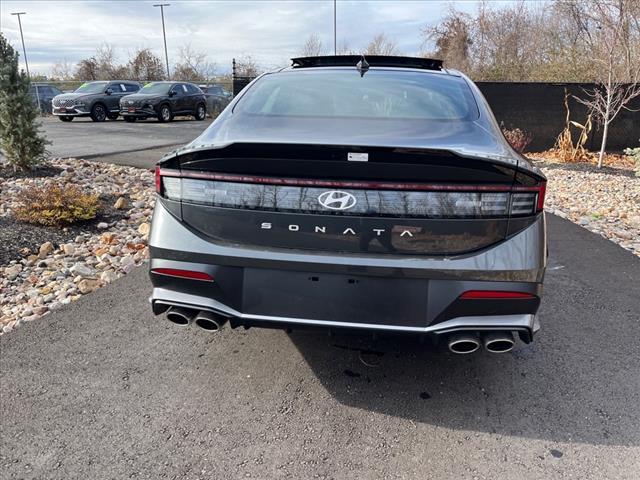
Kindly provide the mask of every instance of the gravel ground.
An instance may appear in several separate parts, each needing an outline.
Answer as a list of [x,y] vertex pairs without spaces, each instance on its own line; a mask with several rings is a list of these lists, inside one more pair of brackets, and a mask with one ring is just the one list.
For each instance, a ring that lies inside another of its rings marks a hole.
[[593,232],[601,235],[640,257],[640,179],[629,169],[606,167],[600,170],[590,164],[570,164],[543,162],[536,162],[548,178],[547,192],[545,206],[546,210],[563,218],[567,218]]
[[[21,323],[35,320],[118,278],[146,260],[148,254],[147,241],[154,200],[154,174],[147,170],[72,159],[64,160],[58,159],[51,162],[51,166],[59,169],[59,175],[30,178],[0,178],[2,197],[0,204],[0,243],[0,334],[9,332]],[[11,214],[17,193],[27,186],[40,186],[62,178],[85,189],[99,194],[105,206],[102,216],[90,222],[63,230],[22,224],[13,220]]]
[[[52,172],[59,168],[59,176],[111,200],[122,198],[126,206],[120,210],[110,207],[107,218],[66,232],[27,226],[18,228],[10,217],[15,194],[27,184],[41,185],[55,177],[19,178],[0,178],[2,197],[0,204],[1,252],[10,251],[12,255],[25,248],[22,257],[3,261],[0,254],[0,334],[9,332],[24,322],[34,320],[115,280],[146,260],[148,253],[146,244],[154,199],[154,177],[149,170],[72,159],[51,161]],[[599,170],[584,164],[572,165],[537,162],[548,177],[546,208],[550,212],[573,221],[607,238],[640,256],[640,181],[630,170],[610,168]]]

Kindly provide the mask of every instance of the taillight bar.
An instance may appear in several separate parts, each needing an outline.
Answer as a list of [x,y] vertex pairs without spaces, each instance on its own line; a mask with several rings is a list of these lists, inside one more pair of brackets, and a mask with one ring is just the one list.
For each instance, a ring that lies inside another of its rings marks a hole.
[[465,300],[495,299],[531,299],[536,298],[535,295],[526,292],[506,291],[480,290],[471,290],[463,293],[459,298]]
[[182,269],[166,268],[154,268],[150,271],[155,274],[163,275],[180,278],[198,280],[212,282],[215,280],[211,275],[201,271],[195,271]]
[[482,185],[452,184],[434,184],[394,182],[351,181],[268,177],[236,174],[227,174],[211,172],[191,171],[158,168],[156,175],[162,176],[200,179],[241,183],[263,184],[293,186],[318,187],[345,188],[384,190],[446,191],[478,191],[501,192],[540,192],[541,186],[516,186],[500,184]]

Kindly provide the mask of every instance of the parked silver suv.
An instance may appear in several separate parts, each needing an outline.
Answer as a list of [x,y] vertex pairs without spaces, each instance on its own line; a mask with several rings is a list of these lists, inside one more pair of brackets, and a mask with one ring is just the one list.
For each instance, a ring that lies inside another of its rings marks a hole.
[[138,82],[123,80],[112,80],[110,81],[96,81],[84,83],[72,93],[58,95],[52,99],[52,113],[59,117],[61,121],[71,122],[74,117],[90,117],[95,122],[101,122],[108,118],[115,121],[119,115],[119,101],[125,95],[137,92],[142,87]]

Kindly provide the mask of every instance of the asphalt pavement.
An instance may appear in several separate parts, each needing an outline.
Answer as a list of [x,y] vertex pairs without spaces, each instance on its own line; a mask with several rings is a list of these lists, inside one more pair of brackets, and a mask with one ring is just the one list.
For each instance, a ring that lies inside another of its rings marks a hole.
[[42,131],[52,143],[47,147],[52,157],[72,157],[140,167],[149,168],[164,154],[191,141],[202,133],[210,124],[212,120],[197,121],[189,117],[177,117],[173,122],[161,123],[154,119],[129,123],[120,118],[114,121],[93,122],[88,118],[76,118],[71,122],[62,122],[56,117],[50,116],[42,119]]
[[570,222],[549,216],[550,262],[540,316],[543,328],[532,345],[519,344],[513,352],[502,355],[480,353],[461,357],[423,345],[411,337],[370,337],[251,329],[209,334],[195,327],[181,328],[151,314],[147,299],[151,289],[144,268],[50,315],[0,338],[0,476],[4,479],[116,479],[127,478],[152,479],[312,478],[337,479],[542,479],[638,479],[640,463],[640,258]]

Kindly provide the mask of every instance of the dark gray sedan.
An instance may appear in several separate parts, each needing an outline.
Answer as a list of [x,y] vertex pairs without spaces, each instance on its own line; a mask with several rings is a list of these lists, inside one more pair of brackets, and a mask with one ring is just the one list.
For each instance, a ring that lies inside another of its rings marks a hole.
[[193,324],[212,332],[227,323],[234,327],[319,328],[403,333],[440,339],[454,353],[471,353],[482,347],[493,353],[510,351],[518,337],[528,344],[540,327],[537,319],[547,258],[544,206],[546,180],[542,173],[508,144],[478,88],[463,73],[442,69],[442,62],[423,58],[338,56],[295,58],[291,67],[261,76],[243,90],[198,139],[159,161],[156,172],[157,199],[150,238],[153,311],[180,325]]

